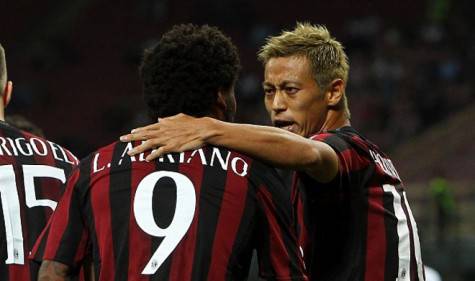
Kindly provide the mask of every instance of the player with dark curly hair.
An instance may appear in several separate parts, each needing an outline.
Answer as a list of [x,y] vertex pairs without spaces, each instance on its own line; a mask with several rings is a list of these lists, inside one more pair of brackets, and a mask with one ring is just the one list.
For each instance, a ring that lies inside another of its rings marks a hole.
[[[224,36],[219,30],[205,25],[200,28],[193,25],[181,25],[173,29],[162,37],[159,43],[154,47],[146,51],[140,70],[144,89],[144,97],[153,118],[170,116],[179,113],[183,113],[195,116],[203,116],[214,114],[213,110],[218,96],[219,91],[227,92],[233,89],[240,68],[240,64],[237,50],[228,37]],[[232,100],[233,95],[227,95],[229,107],[225,111],[227,120],[231,119],[235,109],[235,104]]]
[[[261,277],[271,280],[307,280],[292,221],[290,189],[285,187],[273,168],[235,151],[212,146],[208,146],[178,154],[169,154],[153,162],[144,161],[150,152],[131,158],[127,154],[137,143],[115,142],[93,153],[83,160],[68,180],[67,189],[52,220],[47,238],[39,241],[38,248],[46,241],[39,280],[67,280],[76,271],[92,245],[92,254],[97,280],[208,280],[213,281],[247,279],[253,249],[258,253]],[[239,70],[238,52],[229,39],[215,27],[188,25],[177,25],[162,37],[156,46],[146,51],[141,68],[145,100],[153,117],[163,117],[180,112],[198,116],[208,116],[230,121],[235,112],[234,86]]]

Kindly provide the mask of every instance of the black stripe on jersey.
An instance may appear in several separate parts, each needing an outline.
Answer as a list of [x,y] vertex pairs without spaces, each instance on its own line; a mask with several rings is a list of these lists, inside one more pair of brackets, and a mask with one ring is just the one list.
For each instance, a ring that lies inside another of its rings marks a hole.
[[[360,269],[360,272],[354,272],[358,280],[365,280],[366,267],[367,253],[367,240],[368,230],[369,208],[369,190],[365,188],[358,191],[359,196],[362,198],[361,205],[356,205],[353,207],[357,210],[353,213],[361,215],[357,219],[354,229],[360,229],[356,232],[360,234],[359,241],[357,241],[358,245],[361,245],[359,257],[355,263],[359,263],[354,267]],[[363,185],[355,185],[358,186],[363,186],[367,187],[370,181],[374,176],[376,170],[374,162],[370,162],[370,164],[364,170],[353,172],[359,175],[358,177],[362,178]]]
[[[255,171],[251,171],[251,175],[253,172],[257,176],[263,179],[263,183],[272,196],[272,200],[277,212],[277,220],[288,220],[281,223],[284,223],[292,227],[293,218],[291,195],[291,189],[289,185],[285,185],[283,180],[279,175],[276,170],[259,162],[253,162],[253,167]],[[287,229],[280,229],[289,258],[290,264],[288,265],[290,276],[302,276],[302,272],[299,271],[299,260],[300,250],[298,247],[298,238],[296,232],[291,233],[294,229],[291,230]],[[292,237],[296,240],[292,242]]]
[[[300,174],[301,180],[307,196],[305,216],[308,220],[309,239],[312,245],[310,253],[306,253],[307,269],[310,273],[312,278],[326,280],[365,280],[356,278],[362,276],[362,272],[355,272],[366,259],[366,243],[359,243],[366,240],[366,232],[367,216],[368,212],[362,212],[363,201],[367,209],[367,189],[356,189],[351,187],[361,186],[357,184],[363,180],[367,180],[372,176],[371,166],[369,168],[350,172],[342,177],[337,177],[331,182],[327,184],[318,184],[306,174]],[[343,223],[349,221],[353,224]]]
[[127,143],[117,143],[114,147],[109,174],[109,192],[111,227],[111,234],[114,249],[115,281],[127,280],[128,273],[129,257],[129,243],[129,225],[131,206],[130,207],[131,165],[131,158],[127,156],[123,158],[120,158],[126,147]]
[[[173,218],[176,207],[176,189],[175,184],[170,185],[169,179],[163,178],[156,184],[159,184],[161,188],[155,188],[154,190],[152,207],[155,220],[160,227],[165,228],[168,226]],[[150,281],[167,281],[170,277],[170,270],[173,255],[171,253],[158,269],[156,273],[150,277]],[[168,161],[168,157],[164,157],[164,161],[155,160],[156,171],[168,171],[179,172],[179,163],[175,160],[179,159],[178,154],[172,154],[172,158],[177,162],[173,163]],[[150,258],[158,248],[164,238],[158,237],[152,237],[151,242],[151,249]],[[174,200],[170,200],[166,202],[171,197],[175,198]],[[166,203],[171,203],[169,202],[175,203],[170,206]],[[172,188],[166,188],[167,183]],[[168,199],[163,200],[164,197]]]
[[[66,226],[59,245],[61,245],[61,250],[56,253],[54,260],[59,261],[67,261],[74,262],[74,260],[70,260],[70,253],[77,253],[77,248],[81,243],[73,241],[80,241],[82,237],[83,230],[83,225],[75,222],[82,221],[82,219],[77,211],[69,211],[68,223]],[[71,196],[70,210],[75,209],[81,207],[75,204],[80,204],[80,193],[77,193],[76,187]],[[79,186],[83,171],[87,174],[91,171],[84,171],[81,169],[78,181],[76,182],[75,186]]]
[[350,147],[349,143],[344,140],[341,135],[333,134],[330,135],[326,137],[322,140],[320,140],[329,145],[334,149],[341,152],[344,151]]
[[[335,133],[325,138],[324,142],[328,144],[337,151],[342,152],[348,149],[352,149],[365,158],[367,158],[369,154],[366,148],[359,145],[354,141],[353,137],[357,136],[362,139],[367,141],[366,139],[358,134],[351,128],[344,128],[347,129],[352,129],[350,130],[342,130],[332,131]],[[372,143],[368,142],[368,145],[374,146]],[[368,158],[371,159],[371,157]]]
[[[0,278],[3,280],[9,280],[9,274],[8,265],[6,265],[4,261],[7,259],[7,247],[6,236],[5,227],[4,225],[0,225],[0,257],[2,258],[0,262]],[[3,208],[0,208],[0,212],[1,216],[0,218],[2,218],[0,222],[4,223],[3,218],[5,217],[3,212]]]
[[392,193],[388,192],[383,192],[383,207],[389,211],[385,213],[385,218],[384,220],[386,232],[386,250],[385,273],[385,281],[394,281],[398,276],[399,261],[398,254],[398,248],[399,242],[398,235],[394,235],[394,233],[398,233],[397,230],[397,226],[398,220],[395,216],[394,203],[394,197]]
[[[247,193],[243,213],[241,218],[241,222],[237,231],[236,236],[228,263],[227,272],[232,274],[226,274],[226,281],[246,280],[249,272],[250,265],[250,261],[252,257],[254,248],[257,243],[266,243],[268,249],[269,247],[269,238],[265,241],[258,241],[254,238],[264,234],[260,233],[257,233],[257,222],[259,219],[255,216],[257,211],[256,194],[257,187],[250,181],[248,181]],[[253,168],[253,163],[250,163],[250,175],[252,175],[254,170]],[[244,249],[244,245],[250,245]],[[230,270],[236,268],[236,272]]]
[[91,198],[90,186],[91,172],[91,164],[93,160],[92,155],[80,162],[80,177],[79,181],[83,182],[82,186],[87,187],[87,192],[81,196],[87,196],[87,200],[85,200],[85,205],[83,209],[86,210],[85,216],[85,220],[88,224],[88,228],[90,243],[93,244],[89,246],[91,251],[92,258],[94,273],[96,280],[99,278],[101,270],[101,261],[98,242],[94,216],[92,203]]
[[[256,201],[255,204],[257,215],[250,220],[255,220],[256,226],[253,232],[253,237],[250,239],[254,239],[256,244],[258,255],[259,272],[264,274],[267,276],[276,276],[272,262],[271,239],[266,239],[266,237],[270,237],[269,230],[269,223],[265,214],[265,212]],[[254,184],[255,186],[249,188],[257,199],[258,188],[259,189],[263,183],[262,178],[261,172],[257,167],[258,162],[254,161],[251,166],[250,175],[250,183]],[[259,247],[260,249],[263,252],[259,252]],[[290,203],[290,197],[289,200]]]
[[[214,239],[217,227],[226,227],[224,226],[218,226],[218,219],[224,191],[226,184],[227,172],[228,171],[207,165],[203,167],[203,176],[201,185],[200,198],[197,198],[199,208],[198,225],[194,258],[192,276],[192,280],[206,280],[211,262],[211,257]],[[206,159],[211,159],[212,148],[207,147],[203,149],[206,157]],[[219,206],[219,208],[213,207],[215,206]]]

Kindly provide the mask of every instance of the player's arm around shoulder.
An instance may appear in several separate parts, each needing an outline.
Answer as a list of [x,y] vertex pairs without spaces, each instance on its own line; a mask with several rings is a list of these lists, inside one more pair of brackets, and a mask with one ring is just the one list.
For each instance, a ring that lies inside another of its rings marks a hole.
[[319,182],[325,183],[330,181],[335,178],[339,169],[339,157],[333,148],[325,142],[318,140],[309,139],[276,127],[262,126],[246,124],[235,124],[214,120],[209,123],[210,133],[207,135],[206,142],[216,145],[224,146],[243,152],[274,166],[282,168],[303,171]]
[[338,157],[334,149],[329,145],[324,142],[317,140],[309,139],[276,127],[254,125],[223,122],[212,118],[201,118],[202,127],[206,128],[205,132],[201,136],[203,142],[215,145],[226,147],[243,152],[251,156],[277,167],[297,170],[305,172],[318,181],[324,183],[331,181],[337,174],[339,167],[339,162]]
[[141,140],[145,142],[129,151],[129,155],[135,155],[153,149],[155,150],[146,157],[150,161],[168,152],[180,152],[191,149],[195,149],[207,144],[225,147],[242,152],[252,157],[277,167],[305,171],[319,182],[328,182],[334,178],[338,170],[338,158],[334,150],[328,145],[322,142],[311,140],[279,128],[247,124],[228,123],[208,117],[196,118],[182,114],[161,119],[158,123],[136,129],[130,134],[121,137],[121,141],[134,141]]

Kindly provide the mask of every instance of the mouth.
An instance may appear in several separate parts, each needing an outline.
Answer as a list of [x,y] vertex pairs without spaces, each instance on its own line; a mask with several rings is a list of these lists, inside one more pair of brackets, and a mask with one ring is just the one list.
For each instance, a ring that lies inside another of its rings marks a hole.
[[273,125],[276,127],[292,132],[294,132],[296,128],[295,123],[291,121],[283,120],[274,120]]

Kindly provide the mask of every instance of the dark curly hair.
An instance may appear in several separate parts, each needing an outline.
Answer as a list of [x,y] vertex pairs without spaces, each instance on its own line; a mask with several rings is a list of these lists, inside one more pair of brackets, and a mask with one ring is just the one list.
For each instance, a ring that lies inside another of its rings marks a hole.
[[140,69],[143,85],[144,97],[152,118],[165,117],[180,113],[183,113],[198,117],[209,115],[212,107],[216,101],[218,90],[228,91],[236,81],[240,67],[237,49],[228,37],[223,34],[218,28],[206,25],[198,26],[191,24],[175,25],[170,31],[164,34],[159,42],[153,48],[145,50],[143,59]]

